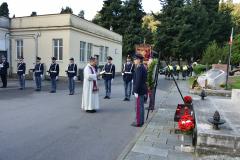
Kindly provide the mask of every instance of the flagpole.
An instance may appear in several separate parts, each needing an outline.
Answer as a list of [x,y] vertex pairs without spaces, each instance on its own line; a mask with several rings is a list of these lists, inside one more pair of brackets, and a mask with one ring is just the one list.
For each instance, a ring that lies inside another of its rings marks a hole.
[[228,58],[227,69],[226,80],[225,89],[227,90],[228,89],[228,85],[229,73],[229,67],[231,63],[231,57],[232,47],[233,33],[233,26],[232,28],[231,35],[229,43],[229,53]]

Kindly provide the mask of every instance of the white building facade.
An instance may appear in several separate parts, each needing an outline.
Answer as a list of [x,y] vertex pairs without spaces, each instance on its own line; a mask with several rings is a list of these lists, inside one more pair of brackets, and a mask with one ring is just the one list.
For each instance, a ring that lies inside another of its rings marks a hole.
[[118,34],[71,14],[57,14],[53,15],[47,15],[15,18],[11,19],[9,40],[11,45],[11,57],[13,72],[14,74],[17,69],[17,59],[24,56],[24,60],[27,66],[27,71],[33,68],[35,62],[36,56],[42,57],[42,63],[44,63],[46,68],[45,73],[51,63],[51,57],[55,56],[60,67],[60,76],[66,76],[65,70],[66,70],[69,63],[69,58],[73,57],[79,68],[83,68],[87,63],[89,56],[99,55],[99,65],[104,65],[106,62],[106,57],[110,55],[113,59],[113,62],[116,66],[116,72],[120,72],[122,64],[122,36]]
[[9,18],[4,17],[0,17],[0,57],[4,56],[8,58],[9,60],[9,43],[8,39],[9,29],[10,22]]

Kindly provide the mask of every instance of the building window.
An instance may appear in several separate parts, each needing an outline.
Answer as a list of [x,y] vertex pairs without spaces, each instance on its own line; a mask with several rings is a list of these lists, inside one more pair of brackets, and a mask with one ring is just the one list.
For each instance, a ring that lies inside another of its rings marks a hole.
[[106,62],[107,59],[108,54],[109,56],[109,47],[105,47],[105,54],[104,59]]
[[93,49],[92,45],[93,47],[92,43],[88,43],[87,52],[87,58],[90,58],[92,55],[92,47]]
[[85,61],[86,49],[86,42],[80,41],[80,61],[83,62]]
[[21,57],[23,57],[23,40],[16,40],[16,45],[17,59],[19,59]]
[[63,60],[63,40],[61,39],[53,39],[53,56],[58,60]]
[[100,62],[104,62],[104,46],[100,46],[99,55],[99,60]]

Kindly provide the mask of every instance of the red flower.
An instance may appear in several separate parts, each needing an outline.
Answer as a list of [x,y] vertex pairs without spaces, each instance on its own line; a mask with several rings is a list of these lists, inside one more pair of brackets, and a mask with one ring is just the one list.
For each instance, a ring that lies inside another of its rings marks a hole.
[[184,114],[180,119],[178,123],[178,126],[181,131],[186,132],[191,130],[195,127],[194,123],[194,119],[193,118],[189,113],[189,109],[186,107],[185,106]]
[[192,97],[190,96],[185,96],[184,98],[184,102],[187,104],[191,104],[192,102]]

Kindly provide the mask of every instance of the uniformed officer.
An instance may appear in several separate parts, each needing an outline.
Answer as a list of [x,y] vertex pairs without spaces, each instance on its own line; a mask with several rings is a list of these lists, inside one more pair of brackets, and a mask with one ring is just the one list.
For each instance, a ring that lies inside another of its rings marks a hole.
[[147,87],[146,83],[147,79],[147,71],[143,64],[143,56],[140,54],[136,54],[135,57],[134,62],[136,67],[135,70],[133,81],[133,89],[134,95],[136,99],[135,107],[136,115],[135,122],[132,123],[132,126],[139,127],[141,127],[144,123],[144,95],[147,94]]
[[51,80],[51,89],[50,93],[56,93],[57,82],[59,74],[59,64],[56,63],[56,58],[54,57],[52,57],[52,64],[51,64],[48,72],[49,72]]
[[106,97],[105,95],[104,99],[110,99],[111,93],[111,84],[114,79],[115,75],[115,66],[116,65],[112,64],[112,57],[108,56],[107,59],[108,63],[107,61],[107,64],[105,64],[101,73],[102,73],[104,81],[106,93]]
[[74,95],[75,91],[75,82],[77,79],[77,66],[74,62],[74,58],[70,58],[69,60],[70,62],[68,66],[68,68],[66,72],[68,76],[69,86],[69,91],[70,91],[69,95]]
[[128,54],[127,61],[123,66],[122,74],[124,83],[125,95],[124,101],[130,101],[130,97],[132,92],[132,83],[134,71],[134,64],[133,64],[130,56]]
[[179,76],[180,72],[181,69],[179,65],[177,63],[176,67],[176,70],[177,80],[179,80]]
[[25,89],[25,79],[26,65],[23,61],[24,58],[22,57],[19,58],[19,63],[17,65],[17,73],[19,81],[20,88],[19,89],[21,90]]
[[0,73],[1,79],[3,84],[1,88],[6,88],[7,86],[7,71],[9,67],[9,64],[4,56],[2,56],[2,60],[0,64]]
[[34,91],[41,91],[41,84],[43,77],[44,70],[44,66],[41,62],[41,58],[39,57],[37,57],[36,60],[36,64],[33,70],[35,78],[36,86],[36,90]]
[[188,68],[187,65],[183,65],[182,70],[182,74],[183,80],[186,80],[187,72]]
[[172,73],[173,75],[173,66],[172,65],[168,65],[168,78],[170,81],[171,78]]

